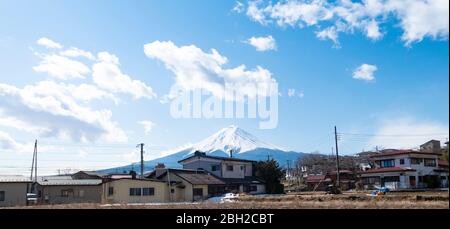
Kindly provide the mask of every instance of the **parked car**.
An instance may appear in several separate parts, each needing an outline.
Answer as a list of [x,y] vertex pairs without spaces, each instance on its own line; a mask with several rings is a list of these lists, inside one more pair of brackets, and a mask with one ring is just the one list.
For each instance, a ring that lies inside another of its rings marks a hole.
[[38,200],[38,195],[35,193],[28,193],[26,194],[27,198],[27,205],[33,205],[37,204]]

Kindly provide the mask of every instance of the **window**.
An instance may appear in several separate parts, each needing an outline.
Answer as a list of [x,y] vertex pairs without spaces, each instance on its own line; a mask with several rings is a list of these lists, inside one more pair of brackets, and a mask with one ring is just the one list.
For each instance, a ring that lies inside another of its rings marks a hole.
[[227,165],[227,168],[226,166],[227,171],[233,171],[233,165]]
[[241,165],[240,167],[241,171],[243,171],[245,166]]
[[251,185],[250,187],[250,191],[253,192],[257,191],[257,186],[255,185]]
[[383,180],[385,182],[400,182],[400,177],[398,176],[386,176],[388,177],[384,177]]
[[0,201],[5,201],[5,191],[0,191]]
[[194,188],[193,191],[193,195],[196,196],[203,196],[203,189],[201,188]]
[[84,197],[84,190],[79,190],[79,194],[78,192],[79,196],[78,194],[79,197]]
[[218,166],[216,165],[212,165],[211,167],[211,171],[217,171],[218,170]]
[[142,189],[140,188],[130,188],[129,191],[129,195],[132,196],[141,196],[141,193]]
[[422,183],[424,179],[424,177],[422,176],[417,177],[420,178],[418,179],[420,183],[421,182]]
[[362,179],[364,185],[365,184],[380,184],[380,177],[366,177]]
[[176,191],[173,189],[171,189],[171,193],[174,193]]
[[381,167],[383,168],[390,167],[394,167],[395,165],[395,160],[393,159],[389,159],[391,160],[382,160],[381,163]]
[[109,187],[108,190],[108,196],[110,196],[114,195],[114,187]]
[[71,190],[61,190],[61,197],[69,197],[70,193],[74,192]]
[[420,165],[422,163],[422,159],[420,158],[411,158],[410,161],[411,159],[411,164],[416,165]]
[[424,166],[431,167],[436,167],[436,160],[434,159],[424,159]]
[[405,159],[400,159],[400,165],[404,165],[405,163]]
[[154,188],[143,188],[142,190],[143,196],[153,196],[154,194]]

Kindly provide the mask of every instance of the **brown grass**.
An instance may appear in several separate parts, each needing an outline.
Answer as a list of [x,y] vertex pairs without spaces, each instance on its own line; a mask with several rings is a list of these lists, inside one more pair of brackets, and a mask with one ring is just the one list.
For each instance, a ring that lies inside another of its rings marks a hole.
[[154,209],[233,209],[237,208],[242,209],[449,209],[449,196],[448,192],[393,192],[381,197],[375,197],[367,196],[366,193],[346,193],[339,195],[329,195],[317,193],[299,193],[280,196],[241,196],[236,202],[219,204],[210,202],[175,204],[166,204],[132,205],[122,204],[112,205],[90,204],[42,205],[38,206],[20,207],[23,208],[52,209]]

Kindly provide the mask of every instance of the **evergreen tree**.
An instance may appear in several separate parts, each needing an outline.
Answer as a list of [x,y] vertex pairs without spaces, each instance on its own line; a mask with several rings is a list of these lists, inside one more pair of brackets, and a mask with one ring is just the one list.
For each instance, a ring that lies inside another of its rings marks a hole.
[[255,176],[261,179],[265,182],[266,186],[266,193],[269,194],[279,194],[284,192],[284,187],[281,183],[281,180],[284,174],[277,161],[276,161],[272,159],[271,160],[261,161],[257,162],[255,166]]

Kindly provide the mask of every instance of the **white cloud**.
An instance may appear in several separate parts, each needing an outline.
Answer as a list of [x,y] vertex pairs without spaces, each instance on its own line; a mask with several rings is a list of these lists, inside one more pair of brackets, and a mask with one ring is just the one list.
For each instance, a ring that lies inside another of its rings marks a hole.
[[295,89],[288,89],[288,96],[291,97],[295,96]]
[[275,39],[271,36],[268,36],[264,37],[252,37],[250,38],[245,42],[255,47],[257,51],[263,51],[276,50],[276,43]]
[[99,87],[105,90],[115,93],[124,93],[128,94],[133,95],[135,99],[144,98],[152,99],[156,97],[156,94],[154,93],[152,88],[141,81],[131,79],[131,77],[127,75],[122,73],[119,67],[120,63],[118,57],[106,52],[102,52],[97,55],[100,62],[93,65],[93,72],[92,74],[94,83]]
[[288,90],[288,97],[293,97],[297,96],[301,98],[305,97],[304,96],[304,93],[302,92],[297,92],[296,89],[291,89],[293,88],[289,89]]
[[33,67],[33,70],[37,72],[47,73],[49,75],[59,79],[64,80],[75,78],[79,78],[84,79],[86,75],[90,73],[90,69],[86,65],[81,62],[70,59],[66,57],[54,54],[50,54],[48,55],[42,55],[41,58],[42,58],[38,66]]
[[378,69],[377,66],[368,64],[362,64],[362,65],[355,69],[353,73],[353,78],[356,79],[360,80],[371,81],[375,79],[374,74]]
[[62,47],[62,45],[45,37],[44,37],[37,40],[37,44],[45,47],[51,49],[61,49]]
[[235,5],[232,10],[233,11],[239,13],[243,12],[245,7],[244,4],[238,1],[236,1]]
[[431,121],[418,120],[411,117],[396,117],[398,118],[385,119],[380,122],[380,126],[376,132],[374,137],[371,138],[368,143],[368,148],[373,148],[376,146],[381,146],[385,148],[392,148],[403,149],[416,148],[427,141],[432,139],[445,140],[445,137],[448,137],[449,130],[449,126],[444,124]]
[[125,132],[118,127],[116,123],[111,120],[112,114],[110,110],[94,110],[87,105],[80,102],[62,86],[55,86],[58,84],[47,82],[42,82],[35,85],[28,85],[21,89],[11,85],[4,84],[0,84],[0,106],[1,110],[0,114],[2,119],[16,120],[18,130],[24,130],[24,124],[30,126],[29,131],[40,131],[39,135],[47,137],[56,137],[84,142],[91,142],[99,140],[110,142],[123,142],[127,140]]
[[304,92],[300,92],[299,95],[300,98],[303,98],[304,96]]
[[61,56],[71,57],[75,58],[76,57],[84,57],[90,60],[95,60],[95,56],[90,52],[74,47],[70,47],[72,48],[65,50],[61,52],[60,53]]
[[325,40],[328,39],[332,41],[333,41],[335,47],[339,49],[340,45],[338,38],[338,33],[335,27],[333,26],[320,31],[317,31],[315,36],[321,40]]
[[275,20],[278,25],[283,26],[287,25],[291,26],[295,26],[297,25],[301,27],[306,26],[310,26],[315,25],[321,21],[330,19],[332,16],[332,12],[325,7],[325,1],[294,1],[278,2],[274,5],[270,5],[265,8],[264,11],[271,19]]
[[248,3],[248,7],[246,13],[251,19],[264,25],[267,24],[263,10],[258,7],[261,1],[259,0],[255,1],[251,1]]
[[372,40],[376,40],[380,39],[383,35],[381,31],[380,30],[378,23],[374,20],[373,20],[369,22],[365,28],[366,28],[366,31],[367,37],[371,38]]
[[[259,66],[249,71],[244,64],[234,68],[222,68],[228,62],[227,58],[219,54],[218,50],[212,49],[209,54],[194,45],[178,47],[170,41],[155,41],[144,46],[145,54],[150,58],[158,59],[164,63],[167,68],[175,74],[175,85],[187,90],[203,89],[220,98],[230,99],[225,89],[225,85],[230,84],[243,95],[253,96],[258,95],[263,96],[267,96],[274,92],[268,89],[271,84],[276,82],[269,70],[263,68]],[[256,90],[255,84],[267,90]]]
[[396,1],[392,0],[387,2],[388,8],[395,12],[395,13],[401,22],[401,26],[404,30],[402,37],[406,44],[407,45],[420,41],[425,37],[430,37],[436,39],[448,39],[449,29],[449,0],[431,0],[409,1]]
[[8,150],[13,151],[23,151],[25,147],[21,144],[15,141],[10,135],[11,134],[1,131],[0,132],[0,149]]
[[152,130],[155,125],[155,123],[151,121],[145,120],[137,122],[142,125],[144,127],[144,131],[147,136]]
[[445,0],[420,0],[410,1],[388,0],[364,0],[360,1],[342,0],[335,1],[319,0],[288,0],[274,3],[258,0],[249,2],[246,14],[252,20],[264,25],[271,23],[275,23],[282,27],[289,26],[302,28],[307,27],[311,27],[316,28],[319,32],[316,31],[317,36],[322,39],[327,38],[337,43],[337,33],[352,33],[356,30],[363,32],[369,39],[376,40],[381,39],[383,35],[380,26],[389,23],[397,23],[403,31],[402,39],[406,45],[410,45],[415,42],[418,42],[427,37],[435,39],[448,39],[449,27],[449,1]]

